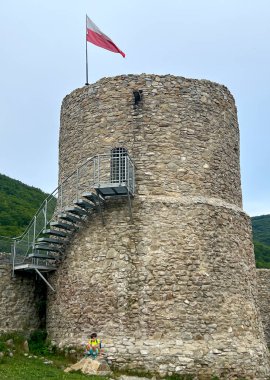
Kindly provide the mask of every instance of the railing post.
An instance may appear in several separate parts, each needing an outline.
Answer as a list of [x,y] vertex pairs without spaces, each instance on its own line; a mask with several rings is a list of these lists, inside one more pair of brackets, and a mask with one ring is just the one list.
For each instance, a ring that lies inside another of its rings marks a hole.
[[15,262],[16,248],[16,240],[14,240],[13,249],[12,265],[12,277],[16,276],[15,275],[15,268],[14,270],[15,266]]
[[44,215],[44,229],[46,229],[47,223],[47,206],[48,202],[46,197],[44,211],[43,210]]
[[36,214],[34,217],[34,223],[33,238],[32,246],[34,249],[36,234]]
[[130,175],[129,168],[130,163],[129,158],[128,156],[125,156],[125,178],[126,176],[125,180],[127,184],[128,190],[128,192],[130,187],[129,185],[130,181],[129,183],[130,180],[129,175]]

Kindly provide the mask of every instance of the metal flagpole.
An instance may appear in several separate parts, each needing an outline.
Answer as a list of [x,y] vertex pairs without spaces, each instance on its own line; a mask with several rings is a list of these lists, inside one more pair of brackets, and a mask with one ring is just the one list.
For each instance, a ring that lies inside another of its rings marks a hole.
[[88,57],[87,42],[87,14],[86,17],[86,33],[85,37],[86,43],[86,81],[85,85],[89,85],[88,80]]

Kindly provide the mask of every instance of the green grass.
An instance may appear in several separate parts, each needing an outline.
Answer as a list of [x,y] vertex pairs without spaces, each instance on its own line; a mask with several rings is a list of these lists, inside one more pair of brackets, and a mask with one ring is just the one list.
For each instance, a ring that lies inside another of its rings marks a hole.
[[[26,338],[23,334],[15,333],[4,334],[0,336],[0,351],[4,354],[3,358],[0,358],[0,380],[18,380],[61,379],[66,380],[87,379],[104,380],[104,377],[84,375],[80,373],[65,373],[63,370],[73,364],[70,357],[67,357],[63,354],[53,352],[50,349],[50,344],[46,340],[47,335],[45,331],[41,330],[37,330],[32,333],[28,339],[29,348],[30,350],[29,354],[24,353],[23,348],[23,343]],[[6,342],[12,338],[12,344],[7,346]],[[45,364],[44,361],[51,361],[51,364]],[[9,357],[10,353],[12,353],[13,357]]]
[[[39,356],[36,358],[30,358],[20,355],[16,355],[12,358],[5,357],[3,364],[0,363],[0,380],[39,380],[48,379],[71,380],[80,380],[86,379],[91,380],[109,380],[105,377],[85,375],[78,373],[66,373],[62,370],[67,367],[70,363],[68,365],[67,359],[61,357],[53,356],[49,357],[48,360],[53,360],[53,364],[44,364],[44,357]],[[175,375],[165,377],[165,380],[189,380],[193,379],[193,375]],[[145,375],[145,373],[130,371],[125,372],[120,371],[113,374],[112,378],[119,376],[124,373],[124,374],[140,376]],[[152,376],[147,372],[148,377],[150,376],[149,380]]]
[[[51,379],[70,380],[91,379],[100,380],[104,380],[104,377],[84,375],[80,373],[66,373],[62,370],[69,365],[65,363],[59,358],[55,357],[55,362],[53,357],[49,358],[49,360],[53,360],[55,364],[44,364],[44,358],[40,357],[34,358],[35,357],[29,358],[24,356],[18,355],[13,356],[15,357],[9,358],[10,357],[4,358],[4,362],[0,364],[0,380],[36,380]],[[62,361],[62,368],[58,367]]]

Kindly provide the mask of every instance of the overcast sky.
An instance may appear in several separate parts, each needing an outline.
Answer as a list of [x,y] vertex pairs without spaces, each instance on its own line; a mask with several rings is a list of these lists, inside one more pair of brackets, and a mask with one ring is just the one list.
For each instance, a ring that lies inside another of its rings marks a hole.
[[102,77],[128,73],[138,74],[143,73],[170,74],[199,79],[207,79],[226,85],[236,99],[240,127],[241,147],[241,167],[244,208],[250,215],[270,214],[269,142],[270,134],[269,110],[270,64],[270,0],[264,0],[110,0],[13,0],[0,1],[0,13],[1,56],[0,65],[0,173],[4,174],[50,193],[57,185],[59,116],[61,103],[64,96],[85,83],[85,13],[126,53],[126,58],[89,44],[89,81],[94,82]]

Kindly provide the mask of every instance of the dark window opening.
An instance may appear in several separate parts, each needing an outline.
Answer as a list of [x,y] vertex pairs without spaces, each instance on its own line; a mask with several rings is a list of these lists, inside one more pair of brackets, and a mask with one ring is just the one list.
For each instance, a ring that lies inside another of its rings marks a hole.
[[143,91],[141,90],[135,90],[137,91],[133,91],[134,99],[134,103],[136,107],[142,99],[143,95]]

